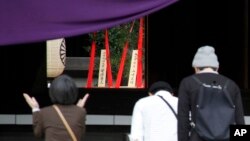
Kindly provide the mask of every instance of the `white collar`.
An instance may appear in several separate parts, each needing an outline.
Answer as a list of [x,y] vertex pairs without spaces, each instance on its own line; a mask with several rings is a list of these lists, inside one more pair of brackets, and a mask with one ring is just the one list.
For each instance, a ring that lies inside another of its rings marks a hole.
[[173,96],[170,92],[163,90],[161,90],[157,92],[156,91],[155,95],[166,96]]
[[197,73],[213,73],[218,74],[218,72],[213,70],[214,69],[208,68],[206,68],[202,70]]

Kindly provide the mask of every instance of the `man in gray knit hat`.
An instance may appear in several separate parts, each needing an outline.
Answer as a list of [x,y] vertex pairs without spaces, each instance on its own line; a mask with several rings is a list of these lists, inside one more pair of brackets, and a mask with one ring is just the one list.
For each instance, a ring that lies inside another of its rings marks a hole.
[[[178,141],[205,141],[197,131],[198,130],[192,130],[196,127],[191,128],[190,120],[193,121],[194,125],[196,124],[197,112],[197,98],[200,93],[199,91],[201,84],[196,82],[201,82],[206,85],[206,84],[210,86],[213,85],[220,86],[224,87],[227,82],[227,90],[233,102],[235,107],[234,111],[235,115],[235,121],[234,119],[235,124],[245,124],[244,118],[244,114],[241,97],[241,93],[239,88],[235,82],[227,77],[222,75],[218,73],[219,66],[219,62],[216,54],[215,53],[215,49],[211,46],[201,46],[197,51],[195,55],[192,64],[193,69],[194,67],[195,74],[186,77],[181,81],[178,92],[178,99],[179,97],[178,106]],[[212,113],[208,113],[209,117]],[[228,140],[230,139],[225,139]]]

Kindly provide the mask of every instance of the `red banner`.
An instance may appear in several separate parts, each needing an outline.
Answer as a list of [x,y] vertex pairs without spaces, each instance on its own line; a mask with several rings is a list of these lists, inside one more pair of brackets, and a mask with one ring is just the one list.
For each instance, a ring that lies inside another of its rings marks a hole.
[[112,76],[112,72],[110,60],[110,56],[109,45],[108,30],[106,28],[105,33],[105,42],[106,56],[107,69],[108,87],[112,87],[113,85]]
[[[119,88],[121,84],[122,76],[124,68],[126,58],[129,44],[129,41],[128,38],[124,46],[121,59],[119,68],[117,76],[116,83],[115,87],[118,88]],[[133,30],[134,25],[135,21],[133,21],[131,26],[130,29],[129,33],[130,35]]]
[[[91,48],[91,52],[90,56],[91,54],[90,59],[89,68],[87,82],[86,88],[91,88],[92,86],[93,77],[94,65],[95,61],[95,57],[96,43],[94,39],[92,42]],[[95,37],[95,32],[94,35]]]
[[143,62],[142,58],[143,58],[142,54],[143,50],[143,40],[144,24],[144,19],[142,18],[140,18],[139,32],[138,39],[138,60],[137,75],[136,82],[136,86],[140,88],[141,87],[143,87],[142,77],[143,67]]
[[126,41],[123,51],[120,63],[119,70],[117,76],[116,84],[115,87],[118,88],[119,88],[121,83],[123,71],[125,62],[128,49],[128,43],[130,42]]

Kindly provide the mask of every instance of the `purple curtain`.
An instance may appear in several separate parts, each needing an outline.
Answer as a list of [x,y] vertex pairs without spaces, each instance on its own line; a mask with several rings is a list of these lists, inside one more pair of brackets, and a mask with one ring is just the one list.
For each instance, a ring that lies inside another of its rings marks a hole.
[[66,37],[89,33],[114,26],[134,20],[164,8],[176,2],[178,0],[0,0],[0,45],[9,45],[25,43],[29,43],[43,41],[50,39]]

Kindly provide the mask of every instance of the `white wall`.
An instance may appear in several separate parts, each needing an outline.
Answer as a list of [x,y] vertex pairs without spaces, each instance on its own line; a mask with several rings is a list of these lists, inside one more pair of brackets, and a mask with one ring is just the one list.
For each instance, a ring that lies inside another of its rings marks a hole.
[[[125,116],[127,115],[87,115],[86,125],[129,125],[131,124],[131,116],[129,115]],[[1,124],[5,124],[12,125],[10,124],[23,125],[28,125],[32,124],[32,115],[30,114],[23,115],[19,114],[17,115],[11,114],[13,115],[7,114],[0,114],[0,126]],[[250,125],[250,116],[245,116],[245,118],[246,124]]]

